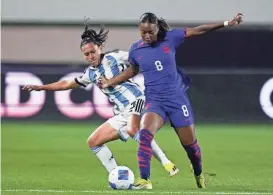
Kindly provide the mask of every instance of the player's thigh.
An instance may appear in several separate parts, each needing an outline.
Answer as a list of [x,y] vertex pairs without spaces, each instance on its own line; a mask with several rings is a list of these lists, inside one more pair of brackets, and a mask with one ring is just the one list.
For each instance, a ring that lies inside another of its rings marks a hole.
[[168,103],[168,116],[171,123],[172,127],[176,128],[181,127],[186,127],[190,126],[194,124],[194,116],[190,103],[187,101],[182,99],[182,100],[175,101],[171,102]]
[[88,141],[88,145],[91,147],[99,146],[111,141],[116,140],[120,138],[118,131],[109,124],[109,123],[106,122],[101,125],[89,136]]
[[189,145],[193,143],[196,139],[195,130],[193,123],[192,125],[183,127],[176,127],[174,128],[180,140],[181,144],[185,145]]
[[181,94],[181,98],[168,102],[169,110],[168,108],[168,113],[170,121],[172,126],[175,130],[181,142],[182,143],[186,145],[191,144],[195,141],[194,120],[194,115],[189,101],[186,94]]
[[141,119],[141,126],[140,124],[141,129],[145,129],[150,131],[153,134],[155,134],[157,130],[158,130],[164,125],[166,118],[166,113],[164,107],[161,102],[155,101],[146,101],[145,107],[144,114]]
[[153,134],[155,134],[157,131],[158,130],[164,125],[164,121],[162,117],[158,114],[154,112],[146,112],[143,116],[141,120],[141,129],[145,129],[149,131]]
[[128,132],[128,134],[132,137],[140,130],[140,126],[141,116],[138,114],[131,114],[128,118],[127,128]]
[[129,109],[126,110],[128,118],[127,126],[128,134],[132,137],[134,136],[136,132],[140,129],[140,126],[141,114],[144,108],[145,104],[145,97],[143,96],[141,96],[138,98],[133,102],[129,105]]
[[119,135],[121,140],[126,142],[130,136],[129,137],[127,125],[128,123],[128,114],[124,111],[107,120],[107,124],[108,122],[116,131]]

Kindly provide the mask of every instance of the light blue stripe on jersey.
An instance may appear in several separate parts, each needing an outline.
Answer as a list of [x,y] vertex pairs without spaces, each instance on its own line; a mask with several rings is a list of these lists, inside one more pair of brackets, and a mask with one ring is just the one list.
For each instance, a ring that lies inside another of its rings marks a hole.
[[98,70],[101,76],[104,75],[105,71],[104,67],[102,66],[104,65],[101,65]]
[[139,96],[143,95],[142,91],[135,85],[129,82],[129,81],[127,82],[121,84],[121,85],[127,88],[135,97],[139,97]]
[[[122,103],[125,108],[129,103],[129,100],[122,94],[118,91],[113,88],[109,88],[109,91],[114,93],[116,98],[117,98],[118,101]],[[110,56],[106,56],[106,57],[110,62],[111,60],[111,71],[113,75],[113,78],[116,74],[117,76],[120,72],[118,65],[118,64],[115,58],[109,55]]]
[[118,65],[118,64],[115,58],[111,56],[106,56],[106,57],[110,62],[111,60],[111,66],[112,64],[111,69],[111,71],[113,75],[113,77],[119,74],[120,72]]
[[[142,93],[136,86],[131,84],[127,82],[120,84],[121,85],[124,87],[125,87],[136,97],[138,97],[142,95]],[[115,58],[111,56],[106,56],[107,59],[111,61],[112,65],[112,69],[111,69],[113,76],[118,75],[120,72],[117,62]]]
[[116,99],[121,103],[123,103],[121,104],[125,107],[129,104],[129,100],[118,91],[113,88],[114,87],[110,87],[108,88],[109,92],[112,92],[115,96]]
[[90,70],[89,73],[89,77],[90,81],[94,82],[95,80],[95,74],[93,70]]

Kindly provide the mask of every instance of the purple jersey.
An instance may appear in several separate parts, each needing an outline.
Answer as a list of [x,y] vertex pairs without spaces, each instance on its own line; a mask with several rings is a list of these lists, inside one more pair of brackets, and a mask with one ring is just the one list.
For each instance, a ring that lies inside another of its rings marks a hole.
[[167,99],[171,97],[177,96],[177,93],[180,93],[183,89],[181,86],[181,76],[178,72],[176,66],[176,62],[175,58],[176,48],[184,42],[185,33],[185,29],[174,29],[166,33],[165,41],[156,42],[154,45],[149,45],[140,40],[133,44],[130,50],[129,55],[129,62],[134,66],[139,66],[140,72],[144,75],[145,94],[147,98],[152,100]]

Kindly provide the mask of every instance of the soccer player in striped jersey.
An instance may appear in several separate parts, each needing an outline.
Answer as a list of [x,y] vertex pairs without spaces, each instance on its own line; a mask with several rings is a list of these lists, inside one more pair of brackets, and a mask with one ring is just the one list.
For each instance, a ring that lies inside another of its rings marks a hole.
[[[144,91],[135,83],[130,80],[127,80],[114,87],[108,87],[100,90],[115,104],[113,111],[115,115],[97,128],[88,138],[88,144],[90,148],[96,155],[107,170],[109,172],[117,166],[115,158],[105,143],[119,139],[126,141],[130,137],[139,142],[139,134],[138,132],[140,124],[140,116],[145,103]],[[40,86],[34,85],[28,85],[23,88],[23,90],[34,91],[46,90],[55,91],[66,90],[76,88],[81,86],[85,87],[90,84],[95,84],[100,87],[99,77],[103,76],[109,79],[118,75],[128,67],[128,52],[117,50],[110,52],[103,53],[102,50],[107,38],[108,32],[101,28],[99,32],[97,32],[86,25],[83,33],[81,37],[82,39],[80,47],[85,59],[90,65],[84,72],[82,75],[70,81],[59,81],[49,84]],[[164,167],[171,177],[176,175],[179,171],[171,161],[166,156],[154,140],[152,142],[152,149],[154,156]]]

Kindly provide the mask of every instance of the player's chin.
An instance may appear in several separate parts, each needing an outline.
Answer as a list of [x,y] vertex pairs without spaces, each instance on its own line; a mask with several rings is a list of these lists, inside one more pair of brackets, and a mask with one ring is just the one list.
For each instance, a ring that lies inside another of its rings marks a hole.
[[96,67],[98,63],[95,61],[89,61],[89,64],[92,66]]
[[147,44],[152,44],[152,41],[150,40],[145,40],[143,41]]

